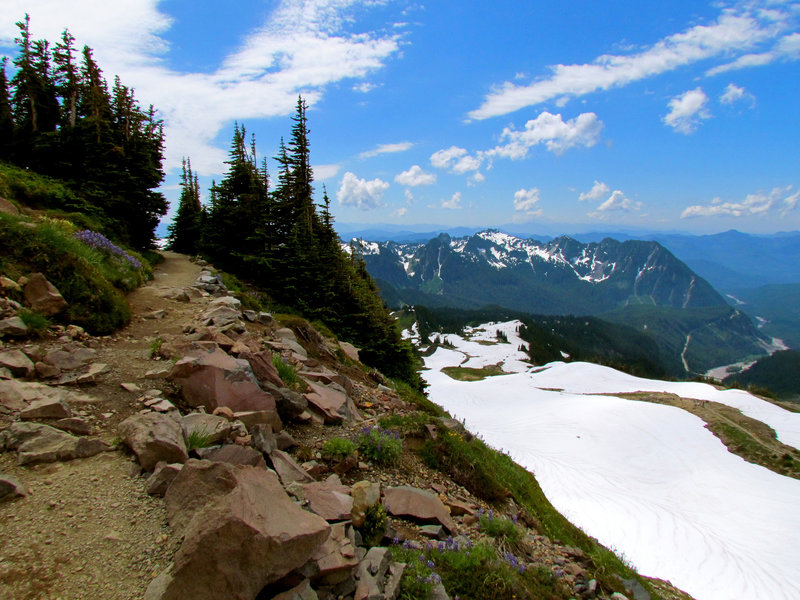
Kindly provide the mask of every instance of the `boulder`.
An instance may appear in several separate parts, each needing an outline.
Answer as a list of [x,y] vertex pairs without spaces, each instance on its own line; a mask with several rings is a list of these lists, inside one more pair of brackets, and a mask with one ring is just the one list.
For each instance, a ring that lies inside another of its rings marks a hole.
[[322,416],[326,423],[340,423],[344,421],[349,423],[361,420],[360,415],[352,400],[343,392],[330,387],[314,383],[308,383],[312,391],[303,395],[309,403],[309,407]]
[[374,506],[380,502],[380,484],[364,480],[356,483],[351,487],[350,493],[353,500],[353,505],[351,511],[351,518],[354,526],[358,528],[363,526],[367,509]]
[[246,360],[249,364],[258,382],[263,386],[268,383],[281,388],[285,386],[278,373],[277,369],[272,362],[272,353],[266,349],[259,352],[244,352],[239,354],[239,358]]
[[233,413],[233,419],[240,421],[250,430],[257,425],[266,425],[271,426],[275,414],[270,411],[261,410],[263,411],[245,411]]
[[96,358],[97,352],[89,348],[81,347],[66,347],[59,349],[51,349],[45,355],[42,361],[62,371],[70,371],[84,368]]
[[353,505],[353,498],[349,495],[350,487],[341,484],[338,476],[334,475],[323,482],[315,482],[302,485],[302,495],[307,502],[310,510],[327,521],[344,521],[350,519]]
[[24,321],[18,316],[13,316],[0,320],[0,337],[5,336],[14,336],[19,337],[27,335],[28,331],[28,328]]
[[184,463],[188,457],[182,429],[180,423],[171,417],[160,413],[146,413],[133,415],[120,423],[118,431],[121,440],[129,446],[136,455],[142,468],[147,471],[151,471],[157,463],[163,461],[167,463]]
[[72,414],[69,406],[63,399],[51,398],[36,400],[24,409],[20,411],[19,416],[21,420],[52,419],[65,419],[71,417]]
[[253,448],[263,454],[270,455],[273,451],[277,449],[277,443],[270,425],[258,424],[251,428],[251,444]]
[[437,522],[446,528],[450,534],[455,533],[456,527],[449,513],[439,497],[430,492],[409,486],[398,486],[385,489],[383,503],[390,515],[400,517],[410,517],[415,520],[424,523]]
[[252,599],[266,586],[306,563],[329,535],[330,529],[324,520],[302,509],[288,498],[274,473],[258,468],[192,459],[188,461],[169,487],[165,497],[169,522],[184,539],[175,555],[173,565],[151,583],[145,594],[145,600],[165,600],[195,598],[206,600]]
[[76,437],[52,427],[38,423],[22,422],[14,422],[6,431],[6,449],[16,449],[18,453],[18,464],[22,465],[70,460],[78,458],[87,458],[109,449],[109,445],[97,438]]
[[300,569],[300,574],[327,585],[336,585],[352,577],[353,572],[359,561],[356,556],[355,545],[352,534],[348,535],[346,523],[336,523],[331,525],[329,537],[314,553],[309,562]]
[[293,447],[297,445],[297,443],[294,439],[289,433],[284,430],[275,435],[276,444],[278,450],[286,450]]
[[173,463],[169,464],[162,461],[156,465],[153,472],[148,478],[145,483],[148,495],[156,496],[164,496],[169,486],[183,467],[182,463]]
[[359,351],[353,344],[346,342],[340,341],[339,346],[345,355],[350,359],[356,362],[359,362]]
[[78,417],[69,417],[67,418],[62,418],[50,423],[55,428],[75,434],[80,435],[91,435],[93,432],[93,426],[87,421]]
[[33,382],[14,380],[0,380],[0,406],[8,409],[17,411],[25,409],[28,405],[38,400],[47,399],[62,400],[74,407],[75,405],[92,403],[96,400],[88,395],[69,391]]
[[273,600],[318,600],[318,596],[315,591],[311,588],[310,581],[306,578],[305,580],[293,588],[285,592],[273,596]]
[[217,444],[227,439],[231,432],[231,425],[229,421],[223,417],[198,412],[185,415],[181,419],[181,426],[183,430],[185,440],[189,441],[191,436],[199,436],[204,438],[208,445]]
[[265,388],[275,399],[277,409],[281,419],[290,420],[298,419],[303,412],[307,410],[308,406],[308,401],[303,395],[299,393],[284,387],[278,387],[268,383]]
[[[5,276],[0,276],[0,291],[5,294],[12,293],[19,293],[22,291],[22,287],[15,281]],[[1,197],[0,201],[2,201]]]
[[28,281],[23,289],[24,296],[26,301],[33,310],[47,316],[51,316],[59,313],[67,307],[67,303],[57,289],[40,273],[34,273],[28,276]]
[[5,367],[16,377],[29,377],[34,371],[34,364],[27,355],[20,350],[16,349],[11,349],[0,352],[0,367]]
[[219,348],[196,356],[187,356],[177,362],[168,376],[180,386],[183,398],[192,407],[204,406],[210,413],[219,406],[227,406],[235,412],[244,411],[268,411],[274,414],[271,424],[274,431],[281,431],[281,422],[277,412],[274,398],[259,387],[252,374],[246,361],[238,360],[228,355]]

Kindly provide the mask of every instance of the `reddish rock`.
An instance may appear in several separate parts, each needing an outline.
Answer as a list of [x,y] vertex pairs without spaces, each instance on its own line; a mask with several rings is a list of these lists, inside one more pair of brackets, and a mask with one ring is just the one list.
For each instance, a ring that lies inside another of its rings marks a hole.
[[218,349],[195,356],[185,357],[176,363],[169,377],[181,386],[182,396],[189,405],[195,407],[204,406],[210,413],[219,406],[227,406],[235,412],[246,411],[268,411],[274,415],[271,424],[274,431],[280,431],[281,425],[274,398],[261,389],[253,377],[246,361],[237,360]]
[[28,277],[28,281],[23,290],[26,301],[33,310],[47,316],[51,316],[59,313],[67,307],[67,303],[57,289],[40,273],[33,273]]
[[350,519],[353,505],[353,499],[349,494],[350,488],[342,484],[336,475],[323,482],[315,482],[302,485],[302,495],[307,502],[310,510],[328,521],[344,521]]
[[169,416],[159,413],[134,414],[119,424],[119,436],[134,452],[144,470],[150,471],[161,461],[168,463],[182,463],[186,461],[188,456],[183,433],[180,423]]
[[34,401],[19,413],[20,420],[33,420],[46,418],[59,419],[65,419],[71,417],[71,410],[68,404],[64,400],[53,398],[47,398]]
[[322,416],[327,423],[340,423],[344,421],[349,422],[357,421],[361,419],[357,409],[351,399],[345,393],[335,389],[314,383],[308,383],[312,391],[303,395],[309,403],[309,407]]
[[152,474],[146,481],[146,487],[148,495],[160,496],[164,496],[169,486],[183,467],[182,463],[175,463],[169,464],[162,461],[156,465]]
[[173,565],[151,583],[145,595],[145,600],[184,600],[188,598],[201,598],[205,600],[251,600],[266,586],[306,563],[329,536],[330,528],[324,520],[302,509],[288,498],[274,473],[265,469],[215,462],[190,460],[172,482],[165,497],[169,522],[184,539],[175,556]]
[[268,382],[280,388],[286,387],[281,379],[276,368],[272,362],[272,353],[268,350],[264,350],[259,352],[243,352],[239,354],[240,358],[247,360],[258,382],[263,386]]
[[13,349],[0,352],[0,367],[5,367],[16,377],[26,377],[31,375],[34,371],[34,364],[26,354],[17,349]]
[[354,484],[351,488],[351,495],[353,502],[351,513],[352,522],[355,527],[359,527],[363,526],[367,509],[374,506],[380,502],[380,484],[376,482],[371,482],[366,480],[362,480]]
[[227,439],[232,430],[230,422],[224,417],[197,412],[185,415],[181,419],[181,426],[183,430],[185,439],[188,441],[192,435],[201,436],[207,438],[208,445],[219,443]]
[[313,477],[306,471],[289,455],[279,450],[273,450],[269,455],[270,461],[273,467],[278,474],[282,483],[287,486],[290,482],[306,483],[310,483],[314,481]]
[[434,522],[438,523],[445,527],[451,534],[455,532],[456,527],[449,513],[439,497],[430,492],[409,486],[387,487],[384,492],[384,505],[390,515],[401,517],[410,517],[414,520],[427,523]]
[[339,345],[341,349],[347,357],[356,362],[359,362],[359,350],[353,345],[347,342],[341,342],[340,340]]
[[203,459],[212,461],[229,463],[235,465],[247,465],[266,469],[267,465],[262,454],[253,448],[243,446],[236,444],[226,444],[219,448],[210,449],[202,454]]
[[351,577],[359,562],[355,552],[355,546],[353,540],[348,536],[345,523],[336,523],[331,526],[329,537],[314,553],[309,562],[300,569],[301,574],[314,580],[320,581],[325,585],[334,585],[342,582]]

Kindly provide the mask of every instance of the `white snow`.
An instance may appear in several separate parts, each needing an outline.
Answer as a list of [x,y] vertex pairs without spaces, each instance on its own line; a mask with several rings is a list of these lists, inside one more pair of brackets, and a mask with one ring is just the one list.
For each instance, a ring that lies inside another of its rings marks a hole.
[[[456,350],[439,349],[425,361],[431,399],[444,407],[494,447],[502,449],[534,473],[551,502],[573,522],[629,559],[641,573],[669,580],[699,600],[759,599],[772,600],[800,598],[800,543],[800,482],[746,462],[728,451],[699,418],[677,408],[598,394],[643,391],[661,391],[686,397],[711,400],[733,406],[773,427],[783,442],[800,448],[800,416],[758,399],[743,391],[720,391],[707,384],[647,380],[589,363],[552,363],[541,368],[530,368],[522,362],[515,322],[482,326],[483,332],[473,332],[470,340],[448,335]],[[472,382],[455,381],[439,371],[444,367],[463,364],[471,367],[502,362],[504,370],[518,373]],[[506,332],[510,344],[480,345],[478,339],[497,341],[496,329]]]

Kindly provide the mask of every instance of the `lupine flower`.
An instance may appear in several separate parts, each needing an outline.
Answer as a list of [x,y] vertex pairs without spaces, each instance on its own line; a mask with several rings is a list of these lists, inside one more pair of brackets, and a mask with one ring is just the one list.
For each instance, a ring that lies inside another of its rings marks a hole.
[[132,266],[137,269],[143,267],[140,261],[126,252],[121,248],[117,246],[101,234],[90,230],[83,230],[74,234],[74,237],[92,248],[99,250],[104,250],[125,260]]

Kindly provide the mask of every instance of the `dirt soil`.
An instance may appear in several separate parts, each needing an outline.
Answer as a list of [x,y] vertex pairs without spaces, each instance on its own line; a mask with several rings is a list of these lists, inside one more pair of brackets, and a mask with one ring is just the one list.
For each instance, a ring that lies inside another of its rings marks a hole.
[[[26,499],[0,503],[0,600],[75,599],[137,599],[142,597],[147,585],[169,562],[178,541],[169,538],[163,499],[148,496],[137,464],[123,450],[113,450],[88,459],[23,467],[17,466],[15,453],[0,454],[0,471],[13,475],[29,489]],[[98,350],[98,361],[109,364],[111,370],[96,387],[82,389],[99,401],[86,408],[87,417],[96,425],[98,436],[110,443],[114,442],[118,422],[142,408],[137,394],[125,391],[119,384],[126,382],[136,383],[144,390],[155,388],[164,389],[168,384],[161,379],[145,379],[146,372],[164,365],[149,358],[152,342],[164,333],[176,334],[201,311],[207,299],[183,303],[161,297],[162,290],[192,285],[201,268],[183,256],[164,251],[165,261],[155,269],[154,281],[128,295],[133,317],[130,325],[113,336],[93,340]],[[144,318],[159,309],[166,311],[162,319]]]

